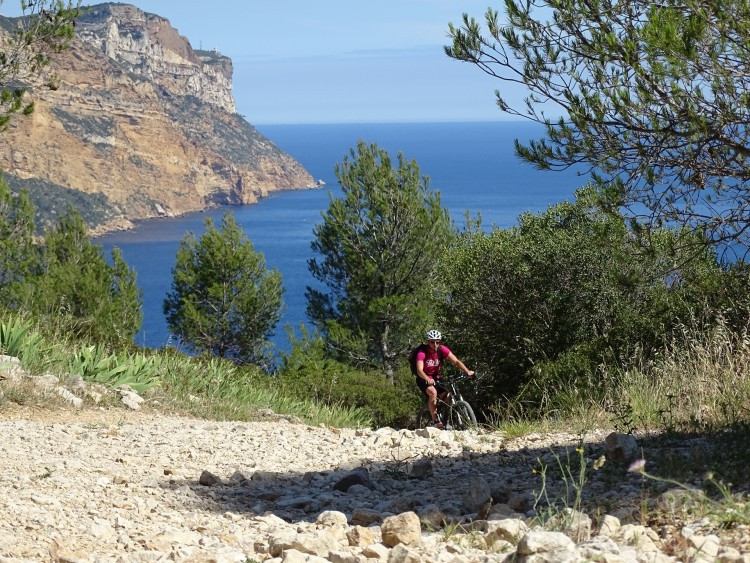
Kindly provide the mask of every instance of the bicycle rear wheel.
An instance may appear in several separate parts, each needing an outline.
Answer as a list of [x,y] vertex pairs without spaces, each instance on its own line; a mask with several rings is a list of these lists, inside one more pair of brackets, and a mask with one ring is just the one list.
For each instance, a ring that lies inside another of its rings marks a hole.
[[458,401],[452,405],[449,415],[452,428],[456,430],[465,430],[477,424],[476,418],[472,408],[467,401]]

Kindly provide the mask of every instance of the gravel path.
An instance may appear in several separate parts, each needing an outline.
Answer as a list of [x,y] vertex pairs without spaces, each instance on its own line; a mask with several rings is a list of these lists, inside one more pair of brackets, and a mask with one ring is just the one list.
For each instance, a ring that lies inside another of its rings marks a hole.
[[[0,458],[0,561],[262,561],[502,561],[511,556],[530,561],[578,560],[585,557],[609,561],[676,561],[711,553],[713,559],[750,561],[741,538],[750,539],[746,528],[734,531],[730,540],[717,536],[705,520],[669,532],[643,527],[632,519],[640,503],[641,477],[632,474],[617,482],[601,477],[586,485],[586,497],[607,506],[611,518],[589,523],[590,532],[562,540],[551,532],[528,531],[541,476],[533,471],[538,457],[554,465],[556,455],[575,451],[580,439],[572,434],[533,435],[511,441],[498,433],[334,429],[290,423],[282,418],[261,422],[217,422],[122,410],[38,410],[8,408],[0,412],[2,451]],[[596,460],[607,431],[587,434],[586,456]],[[415,529],[410,514],[419,514]]]

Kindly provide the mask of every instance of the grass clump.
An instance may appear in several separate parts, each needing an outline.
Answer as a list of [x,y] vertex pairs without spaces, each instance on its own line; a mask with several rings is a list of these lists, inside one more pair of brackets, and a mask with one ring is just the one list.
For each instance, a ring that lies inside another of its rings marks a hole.
[[634,420],[639,421],[643,427],[673,430],[696,431],[728,426],[750,421],[750,336],[746,329],[738,333],[730,329],[726,323],[720,322],[707,333],[685,328],[680,338],[676,339],[652,360],[621,371],[611,392],[622,403],[630,406]]
[[[115,350],[106,345],[75,342],[66,339],[57,327],[47,327],[44,331],[31,320],[19,315],[6,315],[0,322],[0,353],[17,358],[24,372],[37,375],[49,374],[61,381],[80,376],[85,382],[102,385],[111,389],[125,384],[142,394],[150,405],[167,411],[218,420],[251,420],[263,417],[270,411],[278,415],[288,415],[310,424],[322,424],[339,427],[364,427],[372,425],[372,418],[361,408],[321,402],[309,397],[296,397],[285,392],[277,377],[270,376],[255,366],[238,366],[227,360],[189,356],[171,348],[155,351],[134,348]],[[55,394],[43,393],[43,398],[32,382],[23,380],[12,385],[3,385],[1,401],[22,404],[55,399]],[[3,362],[0,369],[10,369],[12,362]]]
[[269,410],[278,415],[289,415],[311,424],[322,424],[339,427],[362,427],[371,425],[371,419],[360,409],[325,404],[311,399],[297,398],[284,393],[278,386],[278,379],[268,375],[255,366],[238,366],[228,361],[211,358],[192,358],[170,350],[164,352],[167,368],[159,390],[153,394],[155,399],[171,409],[192,414],[204,418],[223,420],[254,420]]
[[610,363],[599,366],[601,380],[597,388],[579,388],[563,385],[546,398],[544,411],[540,411],[536,405],[528,405],[519,399],[504,401],[491,410],[487,421],[496,428],[506,427],[516,434],[543,430],[562,425],[580,432],[597,427],[614,427],[618,432],[629,433],[649,431],[658,432],[716,434],[737,434],[733,430],[750,426],[750,335],[747,328],[738,332],[725,322],[719,321],[708,331],[695,328],[683,327],[681,334],[656,353],[636,356],[625,363]]
[[[644,477],[641,493],[641,522],[654,526],[666,525],[679,528],[689,522],[706,518],[714,528],[721,529],[750,525],[750,474],[746,471],[750,458],[750,358],[750,336],[747,329],[739,331],[720,320],[709,331],[684,327],[681,334],[649,359],[637,358],[625,364],[601,364],[602,381],[599,390],[575,391],[572,387],[565,393],[551,397],[543,414],[537,417],[519,401],[505,403],[490,420],[494,427],[515,435],[550,430],[562,424],[568,429],[612,428],[617,432],[636,435],[639,443],[649,455],[649,472],[638,466],[634,470]],[[587,459],[579,448],[579,456],[557,452],[536,470],[542,482],[535,507],[538,523],[558,529],[567,525],[569,516],[578,510],[591,514],[612,509],[594,498],[582,500],[581,490],[592,481],[609,488],[628,478],[626,467],[617,466],[591,452]],[[689,495],[689,500],[667,506],[662,498],[670,489]]]
[[731,486],[716,478],[713,472],[709,472],[704,475],[702,489],[697,489],[681,481],[667,477],[658,476],[646,470],[647,463],[645,459],[639,459],[631,465],[628,471],[640,474],[644,479],[674,487],[662,495],[662,518],[667,511],[672,521],[676,522],[689,521],[706,518],[714,525],[722,529],[731,528],[738,525],[750,526],[750,498],[746,495],[731,492]]

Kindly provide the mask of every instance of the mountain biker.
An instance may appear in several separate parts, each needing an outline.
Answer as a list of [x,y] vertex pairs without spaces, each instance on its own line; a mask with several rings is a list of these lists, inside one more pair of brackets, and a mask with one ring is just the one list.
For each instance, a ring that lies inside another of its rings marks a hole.
[[434,328],[426,332],[426,344],[418,348],[416,354],[416,383],[428,400],[428,406],[432,420],[429,425],[443,429],[442,423],[437,420],[437,399],[446,400],[448,395],[447,390],[439,384],[440,376],[440,369],[445,358],[469,377],[473,376],[475,372],[470,370],[445,346],[441,344],[442,334]]

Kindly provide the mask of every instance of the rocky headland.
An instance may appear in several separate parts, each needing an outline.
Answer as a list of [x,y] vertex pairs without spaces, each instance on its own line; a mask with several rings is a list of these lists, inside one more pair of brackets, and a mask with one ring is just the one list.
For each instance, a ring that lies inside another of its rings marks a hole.
[[[52,66],[30,86],[29,96],[35,101],[35,111],[28,117],[18,116],[1,136],[0,165],[13,191],[28,188],[42,224],[51,221],[70,204],[79,209],[95,234],[114,229],[128,228],[133,221],[162,216],[171,216],[221,205],[254,203],[271,191],[314,187],[313,177],[294,159],[280,150],[237,113],[232,92],[232,60],[218,52],[196,50],[162,17],[126,4],[110,3],[88,7],[76,21],[76,35],[70,50],[54,57]],[[14,23],[5,19],[4,28]]]

